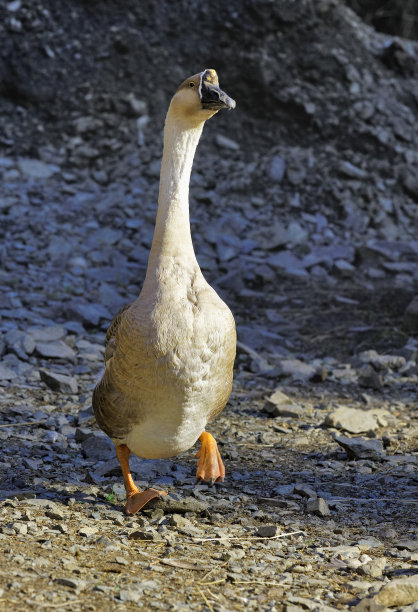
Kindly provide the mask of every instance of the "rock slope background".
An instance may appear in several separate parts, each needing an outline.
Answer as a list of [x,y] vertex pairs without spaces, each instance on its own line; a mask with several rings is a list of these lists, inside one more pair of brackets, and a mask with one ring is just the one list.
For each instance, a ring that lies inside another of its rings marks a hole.
[[[416,514],[416,409],[418,306],[418,152],[417,43],[373,31],[340,0],[255,2],[113,2],[29,2],[13,0],[0,7],[0,262],[0,437],[2,441],[0,483],[1,604],[30,608],[112,609],[305,610],[409,608],[418,599],[414,567],[417,557],[413,528]],[[232,307],[237,320],[239,344],[234,391],[229,406],[213,426],[230,473],[224,485],[212,489],[195,484],[193,451],[171,461],[135,463],[137,478],[145,484],[162,484],[172,495],[167,503],[128,520],[121,512],[121,479],[110,443],[95,427],[90,406],[92,388],[101,369],[105,329],[116,310],[136,296],[144,276],[155,218],[164,116],[171,96],[185,76],[207,67],[217,68],[224,89],[237,100],[237,111],[217,115],[205,128],[192,175],[191,211],[195,248],[204,273]]]

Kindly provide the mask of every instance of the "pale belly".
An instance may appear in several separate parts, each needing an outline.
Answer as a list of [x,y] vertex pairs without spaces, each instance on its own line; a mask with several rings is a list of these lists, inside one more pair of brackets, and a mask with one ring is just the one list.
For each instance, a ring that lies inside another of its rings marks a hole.
[[133,427],[127,437],[126,442],[129,449],[137,456],[150,459],[171,457],[187,450],[193,446],[205,428],[206,422],[206,418],[195,418],[188,420],[182,424],[170,423],[165,420],[155,419],[151,419]]

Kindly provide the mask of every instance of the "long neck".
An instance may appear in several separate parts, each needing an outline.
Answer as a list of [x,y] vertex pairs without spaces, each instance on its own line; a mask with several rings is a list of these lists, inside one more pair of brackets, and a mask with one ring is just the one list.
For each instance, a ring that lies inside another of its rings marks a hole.
[[156,223],[148,267],[157,265],[160,257],[165,255],[170,256],[195,257],[191,237],[189,215],[189,188],[190,176],[195,152],[203,127],[203,122],[194,127],[184,126],[168,110],[164,131],[164,145],[160,178],[160,185]]

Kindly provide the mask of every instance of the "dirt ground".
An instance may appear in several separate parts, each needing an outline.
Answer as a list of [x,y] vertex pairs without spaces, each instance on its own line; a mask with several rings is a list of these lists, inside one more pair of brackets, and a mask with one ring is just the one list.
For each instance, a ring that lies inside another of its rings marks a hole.
[[[224,3],[179,2],[175,9],[168,3],[73,2],[71,8],[46,0],[35,4],[18,0],[1,7],[0,34],[5,42],[0,51],[0,506],[0,610],[191,610],[216,612],[250,609],[266,612],[418,610],[416,517],[417,491],[418,217],[418,91],[416,83],[417,44],[373,32],[340,1]],[[139,487],[158,486],[170,494],[131,518],[123,514],[124,488],[112,444],[97,428],[91,408],[91,394],[102,368],[105,331],[114,313],[138,294],[145,271],[155,217],[164,114],[174,89],[188,74],[209,66],[217,68],[222,86],[237,100],[237,110],[214,118],[205,128],[191,180],[191,224],[196,253],[205,276],[230,306],[237,322],[238,344],[233,391],[226,409],[210,426],[227,468],[226,481],[213,487],[195,483],[196,448],[169,460],[133,459],[132,470]]]

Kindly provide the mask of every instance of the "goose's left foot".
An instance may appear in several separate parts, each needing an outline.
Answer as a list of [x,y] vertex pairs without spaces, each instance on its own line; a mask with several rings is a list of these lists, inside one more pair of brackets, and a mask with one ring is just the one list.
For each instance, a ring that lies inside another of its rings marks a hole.
[[215,482],[223,482],[225,477],[225,468],[218,450],[216,442],[212,435],[204,431],[199,438],[201,444],[201,448],[195,456],[199,459],[197,468],[196,479],[210,482],[212,484]]
[[153,499],[157,497],[161,498],[163,496],[168,494],[166,492],[151,488],[141,492],[135,484],[130,471],[129,463],[130,449],[125,445],[120,445],[116,447],[116,453],[121,466],[127,498],[125,509],[126,515],[131,515],[136,513]]
[[168,494],[164,491],[162,491],[151,488],[141,492],[138,489],[129,496],[126,503],[125,509],[126,515],[133,515],[146,505],[150,501],[155,498],[163,498],[161,497]]

